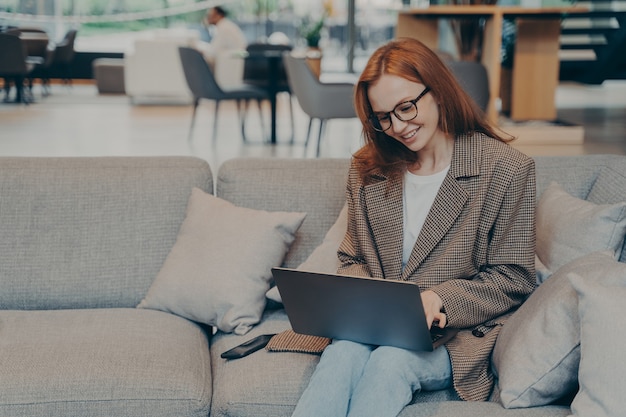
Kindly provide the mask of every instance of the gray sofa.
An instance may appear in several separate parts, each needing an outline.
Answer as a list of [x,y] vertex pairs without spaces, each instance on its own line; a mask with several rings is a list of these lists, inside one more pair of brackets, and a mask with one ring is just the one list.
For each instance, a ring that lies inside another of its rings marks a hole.
[[[259,351],[243,359],[227,361],[219,357],[222,352],[259,334],[280,332],[290,327],[281,305],[269,302],[260,323],[245,335],[226,333],[167,312],[136,307],[146,295],[175,243],[185,216],[189,195],[194,187],[216,195],[238,206],[270,211],[307,212],[282,265],[297,268],[322,241],[343,207],[348,161],[336,159],[234,159],[223,164],[215,178],[206,162],[192,157],[0,158],[0,416],[178,416],[289,416],[318,359],[316,355]],[[576,157],[536,157],[539,192],[555,179],[573,195],[584,199],[601,172],[612,166],[618,174],[626,171],[626,158],[610,154]],[[498,402],[460,402],[452,390],[419,394],[400,416],[569,416],[569,405],[552,405],[506,411]],[[626,201],[625,187],[617,198]]]

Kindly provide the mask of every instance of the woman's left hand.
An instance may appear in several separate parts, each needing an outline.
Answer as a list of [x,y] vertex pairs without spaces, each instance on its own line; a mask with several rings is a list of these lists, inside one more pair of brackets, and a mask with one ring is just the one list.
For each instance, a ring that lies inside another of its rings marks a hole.
[[439,295],[434,292],[430,290],[428,290],[421,293],[422,301],[429,329],[430,329],[433,323],[438,321],[438,327],[443,328],[446,326],[447,322],[446,315],[441,311],[443,307],[443,303]]

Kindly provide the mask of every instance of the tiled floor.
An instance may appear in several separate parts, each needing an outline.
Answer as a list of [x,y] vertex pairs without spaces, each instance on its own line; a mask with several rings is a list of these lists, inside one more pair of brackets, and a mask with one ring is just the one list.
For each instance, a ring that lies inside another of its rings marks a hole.
[[[296,129],[294,145],[289,142],[291,136],[287,95],[279,96],[278,145],[266,144],[261,131],[258,111],[252,106],[248,116],[247,131],[249,142],[244,144],[240,136],[234,104],[224,103],[221,107],[217,142],[211,143],[213,103],[204,101],[200,106],[192,141],[187,139],[192,107],[184,105],[170,106],[132,105],[126,96],[99,96],[94,85],[78,84],[71,88],[53,84],[51,97],[42,98],[35,86],[36,103],[28,106],[0,103],[0,156],[79,156],[122,155],[194,155],[207,160],[216,169],[222,161],[235,157],[313,157],[315,153],[313,137],[307,150],[303,145],[308,119],[294,100]],[[557,93],[558,116],[561,120],[582,125],[585,129],[585,141],[579,145],[526,145],[522,139],[515,145],[530,155],[550,154],[613,153],[626,154],[626,82],[606,82],[601,86],[561,85]],[[361,145],[360,126],[356,119],[329,121],[321,147],[321,157],[348,157]],[[266,106],[264,117],[269,118],[269,110]]]

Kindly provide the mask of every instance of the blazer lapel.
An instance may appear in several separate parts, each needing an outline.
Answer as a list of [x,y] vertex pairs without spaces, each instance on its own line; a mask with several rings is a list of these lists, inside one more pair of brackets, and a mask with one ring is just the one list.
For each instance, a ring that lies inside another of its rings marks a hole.
[[[391,181],[386,178],[376,183],[365,186],[365,201],[369,224],[372,230],[372,239],[383,270],[377,271],[370,264],[370,270],[375,277],[377,272],[380,274],[379,278],[392,279],[399,279],[401,274],[403,225],[402,198],[402,183],[398,181]],[[387,204],[390,200],[393,204]]]
[[447,233],[462,211],[465,204],[468,198],[466,191],[457,183],[456,179],[447,176],[444,181],[430,211],[419,235],[408,262],[402,274],[402,279],[408,279],[415,271],[437,244]]
[[469,197],[468,193],[458,181],[458,179],[478,175],[480,171],[477,161],[481,160],[481,153],[478,140],[472,140],[473,136],[462,135],[456,139],[450,170],[442,184],[416,242],[408,262],[402,274],[402,279],[406,280],[413,274],[424,260],[447,233],[461,213]]

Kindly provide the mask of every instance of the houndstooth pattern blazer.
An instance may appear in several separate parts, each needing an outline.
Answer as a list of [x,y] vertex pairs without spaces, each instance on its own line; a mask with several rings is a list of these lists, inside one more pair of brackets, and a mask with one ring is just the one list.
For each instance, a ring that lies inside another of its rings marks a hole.
[[422,290],[431,289],[442,298],[448,326],[463,329],[446,345],[451,358],[454,388],[463,400],[486,400],[492,391],[494,379],[490,366],[490,356],[501,326],[508,315],[531,293],[535,286],[534,254],[535,250],[535,180],[534,161],[510,146],[481,134],[459,136],[456,140],[450,169],[443,182],[404,270],[402,266],[402,236],[403,232],[402,179],[391,180],[382,174],[374,175],[364,184],[353,165],[350,170],[347,188],[349,215],[348,231],[338,251],[341,264],[339,272],[345,274],[416,282]]

